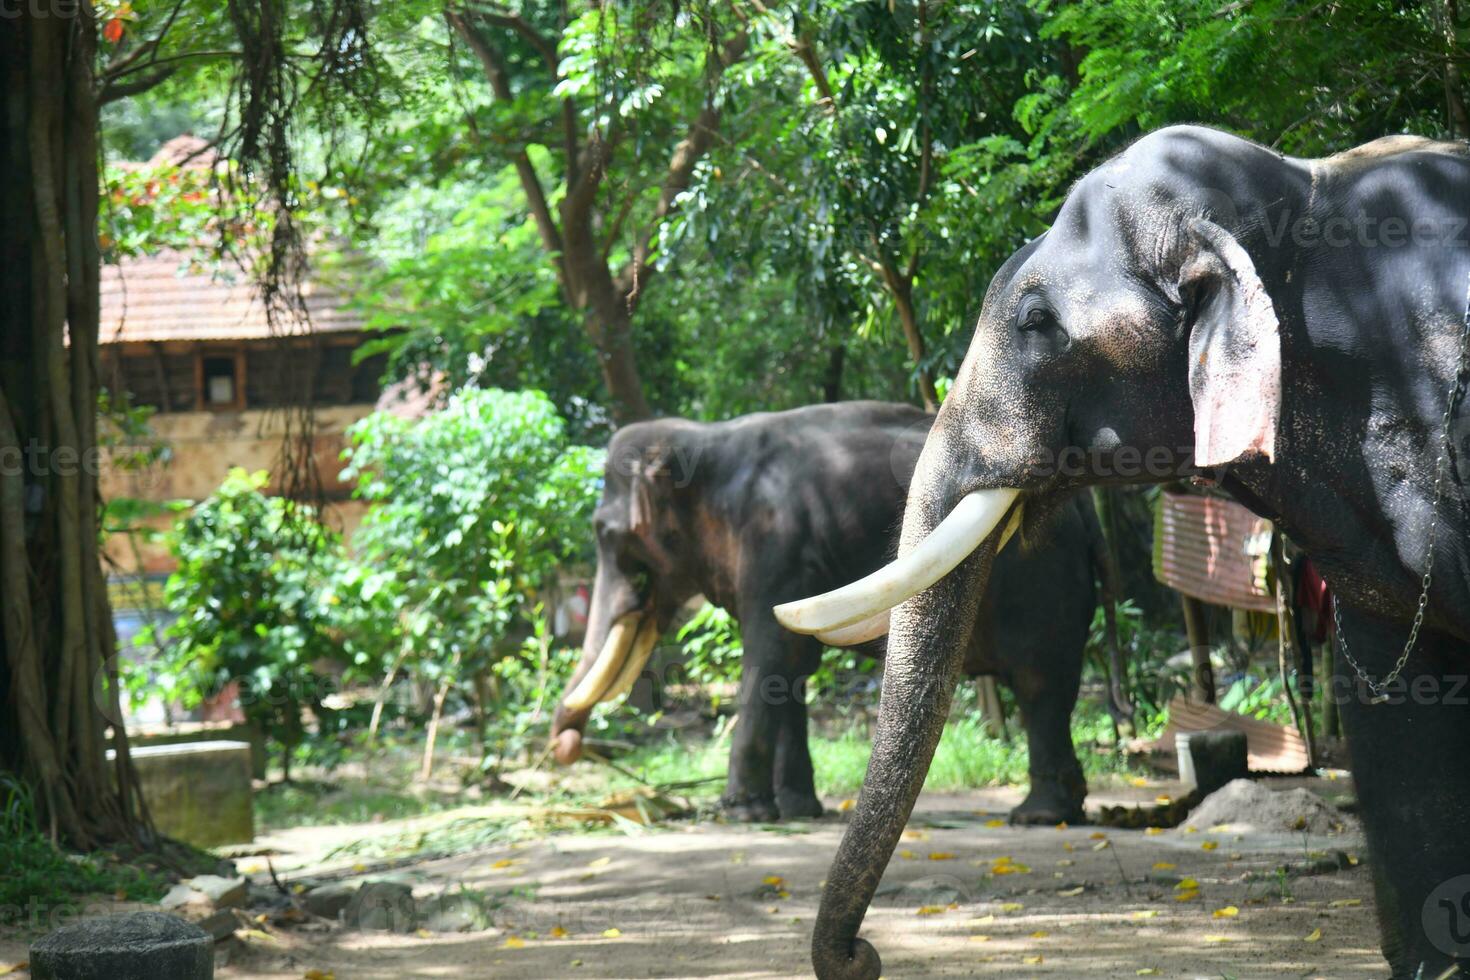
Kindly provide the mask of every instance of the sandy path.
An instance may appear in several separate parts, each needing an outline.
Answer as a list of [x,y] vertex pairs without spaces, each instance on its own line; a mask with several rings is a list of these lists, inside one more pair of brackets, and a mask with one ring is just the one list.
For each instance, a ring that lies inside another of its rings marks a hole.
[[[1364,867],[1288,881],[1284,898],[1277,882],[1245,881],[1247,872],[1268,872],[1286,861],[1303,862],[1305,849],[1360,852],[1357,838],[1214,834],[1107,831],[1105,848],[1088,827],[1022,830],[988,825],[1019,798],[1013,789],[924,796],[863,929],[883,956],[887,977],[1132,977],[1136,975],[1184,978],[1382,977],[1368,874]],[[351,931],[339,926],[233,943],[220,978],[301,978],[307,970],[330,971],[339,980],[450,977],[780,977],[809,975],[807,944],[826,869],[843,829],[839,817],[793,832],[706,823],[665,827],[638,835],[556,836],[399,869],[421,907],[464,886],[487,896],[494,927],[479,932],[391,934]],[[1181,903],[1170,876],[1196,878],[1199,897]],[[991,874],[1000,857],[1025,871]],[[1124,885],[1119,863],[1136,883]],[[1113,802],[1127,791],[1094,799]],[[1233,917],[1213,914],[1234,905]]]

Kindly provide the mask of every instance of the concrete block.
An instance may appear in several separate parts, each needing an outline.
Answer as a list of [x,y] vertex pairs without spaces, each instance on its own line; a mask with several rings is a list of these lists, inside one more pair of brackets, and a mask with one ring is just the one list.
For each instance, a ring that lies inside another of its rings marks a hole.
[[1176,734],[1176,743],[1181,781],[1195,786],[1202,795],[1207,795],[1235,780],[1248,778],[1248,748],[1246,732],[1227,729]]
[[143,794],[159,832],[202,848],[253,841],[253,823],[250,744],[244,742],[210,741],[168,745],[144,746],[131,751]]
[[195,722],[184,722],[166,726],[144,726],[129,728],[128,737],[133,748],[207,741],[244,741],[250,743],[252,751],[252,776],[257,779],[266,779],[268,758],[265,738],[258,726],[251,723]]

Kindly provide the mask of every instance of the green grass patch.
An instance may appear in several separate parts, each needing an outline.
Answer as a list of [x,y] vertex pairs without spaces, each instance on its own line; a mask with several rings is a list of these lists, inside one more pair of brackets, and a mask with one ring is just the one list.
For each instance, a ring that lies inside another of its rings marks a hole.
[[164,883],[159,877],[121,863],[116,857],[103,851],[90,855],[68,853],[60,849],[38,830],[28,789],[11,777],[0,774],[0,892],[0,923],[18,922],[39,911],[47,914],[87,896],[106,895],[132,900],[155,901],[164,894]]
[[[1029,758],[1025,735],[1013,734],[1008,743],[985,734],[978,719],[965,717],[947,723],[924,787],[932,791],[951,791],[1001,785],[1026,784]],[[668,737],[664,741],[643,747],[617,761],[620,765],[653,785],[708,779],[712,780],[688,791],[690,795],[713,795],[722,791],[729,758],[729,739],[717,738],[691,744]],[[852,795],[861,788],[872,746],[867,731],[855,728],[827,737],[812,735],[810,746],[819,794]],[[1073,732],[1085,774],[1092,778],[1126,773],[1125,762],[1115,754],[1100,755],[1088,749],[1100,739],[1107,717],[1079,716]]]
[[438,794],[397,789],[354,780],[335,784],[307,781],[274,784],[253,797],[257,825],[263,829],[367,823],[372,821],[415,817],[461,805],[463,801]]

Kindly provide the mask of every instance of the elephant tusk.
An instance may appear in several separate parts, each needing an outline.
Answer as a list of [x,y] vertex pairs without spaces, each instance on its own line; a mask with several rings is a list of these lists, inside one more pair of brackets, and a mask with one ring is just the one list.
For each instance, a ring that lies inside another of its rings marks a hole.
[[632,646],[632,653],[626,660],[617,678],[599,700],[603,702],[612,702],[627,694],[641,675],[643,669],[654,651],[659,633],[655,616],[650,613],[643,620]]
[[873,616],[847,627],[816,634],[816,638],[827,646],[842,648],[857,645],[888,634],[891,610],[886,609]]
[[774,607],[778,622],[797,633],[828,634],[895,607],[940,580],[964,560],[996,529],[1020,494],[1018,490],[1005,488],[975,491],[963,497],[947,517],[920,542],[891,563],[859,581],[824,594]]
[[572,691],[563,698],[563,705],[568,711],[577,712],[589,710],[602,700],[603,694],[620,674],[636,636],[642,617],[640,613],[629,613],[618,619],[613,625],[603,646],[591,668]]

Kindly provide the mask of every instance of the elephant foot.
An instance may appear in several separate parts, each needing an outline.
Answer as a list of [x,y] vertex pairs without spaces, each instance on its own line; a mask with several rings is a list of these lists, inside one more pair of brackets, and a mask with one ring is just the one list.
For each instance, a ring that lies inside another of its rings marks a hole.
[[720,807],[723,817],[729,822],[752,823],[768,823],[780,821],[782,815],[775,802],[769,799],[760,799],[751,797],[733,798],[721,798]]
[[781,820],[808,819],[820,818],[823,814],[825,809],[814,793],[779,790],[777,794],[777,805]]
[[1019,826],[1053,826],[1060,823],[1078,824],[1086,822],[1083,804],[1085,798],[1085,783],[1082,793],[1077,793],[1060,784],[1051,782],[1039,783],[1033,781],[1032,787],[1026,799],[1009,814],[1009,823]]

